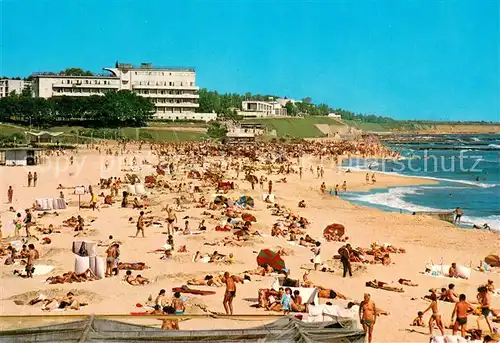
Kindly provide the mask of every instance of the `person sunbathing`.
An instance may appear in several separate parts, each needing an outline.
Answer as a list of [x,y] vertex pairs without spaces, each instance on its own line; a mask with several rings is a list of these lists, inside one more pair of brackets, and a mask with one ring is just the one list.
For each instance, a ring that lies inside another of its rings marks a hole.
[[131,285],[135,286],[142,285],[149,283],[149,280],[145,278],[144,278],[139,275],[135,278],[132,276],[132,272],[131,270],[127,270],[126,275],[124,278],[124,282],[125,281]]
[[307,312],[307,304],[303,304],[302,301],[302,297],[300,296],[300,292],[299,290],[295,290],[293,293],[291,305],[291,308],[293,312]]
[[221,254],[216,251],[214,251],[210,256],[209,264],[210,263],[216,262],[220,261],[224,261],[223,260],[225,256],[226,255]]
[[118,265],[118,269],[121,270],[143,270],[148,268],[145,263],[141,262],[133,263],[119,262]]
[[403,285],[417,287],[418,285],[417,283],[411,282],[413,281],[406,279],[402,279],[402,278],[398,280],[399,283]]
[[305,208],[306,206],[305,200],[301,200],[298,204],[298,207],[301,208]]
[[308,242],[303,238],[305,237],[301,237],[298,244],[301,246],[308,247],[312,247],[315,245]]
[[213,275],[207,275],[202,278],[195,278],[188,280],[187,281],[187,285],[208,286],[218,287],[222,287],[224,284],[219,275],[211,276]]
[[318,297],[320,298],[333,299],[337,299],[348,300],[348,298],[344,295],[338,292],[333,290],[334,289],[325,288],[316,285],[316,287],[318,290]]
[[454,289],[455,285],[453,284],[449,284],[448,288],[443,295],[442,293],[441,296],[443,299],[443,301],[448,302],[457,303],[459,299],[458,295],[455,291]]
[[274,272],[274,270],[271,266],[267,265],[265,267],[263,266],[259,266],[255,269],[253,270],[245,271],[246,274],[253,275],[257,275],[264,276],[273,272]]
[[391,264],[392,263],[390,257],[388,253],[383,256],[381,261],[382,265],[387,266]]

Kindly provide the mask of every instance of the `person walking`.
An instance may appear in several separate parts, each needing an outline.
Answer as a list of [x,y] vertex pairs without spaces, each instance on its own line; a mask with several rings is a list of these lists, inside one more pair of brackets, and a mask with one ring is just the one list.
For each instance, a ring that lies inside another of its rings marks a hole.
[[24,218],[24,223],[26,231],[26,236],[29,237],[31,236],[30,232],[30,228],[32,224],[32,214],[29,208],[25,210],[26,214],[25,219]]
[[352,277],[352,272],[350,260],[349,256],[352,249],[350,244],[349,244],[342,246],[338,251],[339,255],[341,256],[341,260],[343,267],[343,277],[345,278],[348,272],[350,277]]
[[12,186],[9,186],[7,193],[8,199],[8,203],[11,204],[12,204],[13,198],[13,190]]
[[33,176],[31,172],[31,170],[28,174],[27,178],[28,180],[28,187],[31,187],[31,183],[32,183]]
[[34,172],[33,177],[33,186],[36,187],[38,178],[38,176],[37,172]]
[[144,220],[143,215],[144,217],[144,211],[142,211],[141,210],[140,215],[138,218],[137,225],[137,229],[135,237],[137,237],[140,231],[142,234],[143,239],[145,237],[144,232]]

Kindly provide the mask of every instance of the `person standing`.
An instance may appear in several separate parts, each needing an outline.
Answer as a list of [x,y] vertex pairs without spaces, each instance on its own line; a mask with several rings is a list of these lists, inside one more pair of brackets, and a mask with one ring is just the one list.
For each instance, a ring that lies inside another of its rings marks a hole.
[[173,208],[169,206],[168,210],[167,225],[167,229],[168,235],[170,235],[174,233],[174,222],[177,222],[177,217],[175,212]]
[[453,334],[454,336],[460,327],[461,330],[461,336],[465,338],[467,327],[467,321],[468,311],[474,309],[466,300],[465,294],[460,294],[458,303],[456,303],[451,316],[451,320],[453,320],[456,313],[456,319],[453,328]]
[[491,311],[491,300],[490,295],[489,295],[487,286],[482,286],[478,288],[478,292],[477,299],[479,303],[481,306],[481,314],[482,315],[477,318],[477,323],[478,329],[480,328],[479,321],[480,320],[482,316],[484,316],[490,332],[493,332],[491,324],[488,318],[489,315]]
[[364,300],[360,303],[359,312],[360,323],[362,324],[365,334],[368,334],[368,342],[371,343],[373,336],[373,329],[376,322],[377,312],[375,303],[371,301],[371,295],[365,292],[364,296]]
[[454,221],[455,224],[460,224],[462,215],[463,215],[463,210],[459,207],[457,207],[454,212],[455,216]]
[[232,302],[236,294],[236,285],[233,279],[230,275],[229,272],[225,271],[224,276],[226,287],[223,303],[226,313],[227,314],[233,314],[233,307]]
[[431,337],[433,334],[433,330],[434,322],[436,322],[436,324],[440,331],[442,336],[444,336],[444,330],[441,318],[441,316],[438,311],[438,306],[437,297],[435,293],[430,294],[431,303],[429,306],[422,314],[425,314],[427,311],[432,310],[432,314],[429,320],[429,329]]
[[34,260],[38,258],[39,256],[38,252],[35,248],[33,244],[28,244],[29,251],[26,266],[25,270],[26,270],[27,275],[28,279],[33,277],[34,265]]
[[343,277],[345,278],[348,272],[350,277],[352,277],[352,272],[350,260],[350,253],[352,249],[349,243],[346,245],[341,247],[338,251],[339,255],[341,256],[341,260],[343,267]]
[[321,187],[320,185],[320,189],[321,193],[325,194],[326,192],[326,186],[325,182],[322,182]]
[[7,194],[8,198],[8,203],[11,204],[12,204],[13,198],[13,190],[12,186],[9,186]]
[[273,186],[272,180],[269,180],[268,187],[268,194],[270,195],[272,194]]
[[137,229],[135,237],[137,237],[140,231],[142,234],[143,239],[145,237],[144,232],[144,221],[143,217],[144,215],[144,211],[141,211],[137,223]]
[[29,208],[25,210],[26,214],[25,219],[24,218],[24,223],[26,231],[26,236],[29,237],[31,236],[30,232],[30,228],[32,224],[32,214]]
[[36,187],[38,178],[37,172],[34,172],[33,177],[33,186]]
[[31,183],[32,183],[33,176],[31,172],[31,170],[28,174],[28,178],[27,176],[28,182],[28,187],[31,187]]
[[303,172],[303,168],[301,165],[299,168],[299,175],[301,181],[302,179]]
[[313,257],[312,261],[314,265],[314,270],[316,270],[317,271],[321,264],[321,255],[320,257],[321,247],[320,249],[321,244],[318,240],[315,245],[311,250],[313,253]]

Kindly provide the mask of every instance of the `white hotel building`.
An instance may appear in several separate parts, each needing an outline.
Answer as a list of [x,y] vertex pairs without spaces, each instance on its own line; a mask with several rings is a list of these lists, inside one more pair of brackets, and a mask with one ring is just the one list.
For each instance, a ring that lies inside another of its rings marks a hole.
[[148,63],[142,63],[139,67],[131,64],[117,63],[114,68],[103,68],[110,75],[90,76],[75,76],[53,75],[49,73],[39,73],[34,75],[33,90],[36,97],[48,98],[54,96],[80,96],[103,95],[108,91],[129,90],[140,96],[148,98],[155,104],[154,118],[158,119],[181,120],[202,120],[207,121],[216,119],[216,113],[194,113],[199,106],[198,101],[199,97],[198,92],[199,87],[195,85],[195,78],[196,74],[194,69],[165,68],[155,67]]
[[31,85],[31,82],[29,81],[13,79],[0,79],[0,98],[6,97],[8,96],[13,92],[18,95],[20,95],[25,88]]

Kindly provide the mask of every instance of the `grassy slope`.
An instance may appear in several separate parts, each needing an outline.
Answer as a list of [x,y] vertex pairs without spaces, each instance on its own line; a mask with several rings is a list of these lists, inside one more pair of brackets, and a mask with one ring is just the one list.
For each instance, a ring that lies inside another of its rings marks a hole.
[[282,118],[260,119],[253,119],[245,120],[246,123],[259,123],[264,125],[271,130],[276,130],[278,137],[282,137],[286,135],[299,138],[313,138],[324,137],[324,134],[319,129],[314,126],[316,124],[325,124],[341,126],[343,124],[331,118],[325,117],[305,117],[303,118]]
[[[205,134],[196,132],[174,131],[165,130],[165,128],[157,130],[153,128],[121,128],[120,130],[127,138],[136,139],[141,131],[151,135],[155,141],[180,141],[199,140],[205,138]],[[0,135],[10,135],[16,133],[25,134],[23,133],[29,129],[23,127],[6,124],[0,124]],[[72,127],[62,126],[47,128],[46,131],[55,132],[64,132],[65,134],[74,135],[83,127],[74,126]],[[64,141],[72,142],[77,139],[71,139],[75,137],[72,137],[65,136]]]

